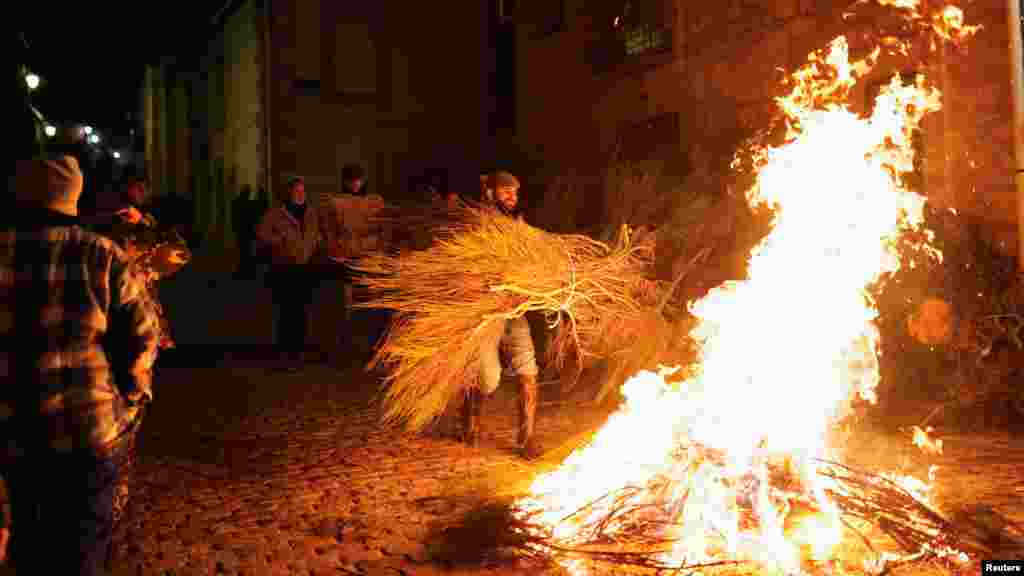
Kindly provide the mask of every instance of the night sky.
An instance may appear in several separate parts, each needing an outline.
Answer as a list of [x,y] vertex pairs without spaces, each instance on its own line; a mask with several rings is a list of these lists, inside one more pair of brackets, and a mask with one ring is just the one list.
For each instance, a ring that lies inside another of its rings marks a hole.
[[[22,17],[20,30],[28,46],[24,62],[45,81],[33,96],[33,104],[48,118],[55,122],[79,122],[89,124],[110,135],[125,137],[131,128],[137,126],[141,103],[139,90],[146,62],[157,63],[161,57],[180,53],[187,40],[193,42],[210,28],[210,19],[221,9],[222,1],[194,3],[110,2],[56,4],[36,1]],[[26,50],[19,39],[19,50]]]
[[[18,59],[44,80],[32,96],[33,105],[53,124],[87,124],[98,130],[105,144],[118,148],[128,145],[130,131],[141,126],[141,86],[146,64],[157,64],[163,59],[177,57],[185,61],[198,54],[216,34],[218,16],[230,15],[241,4],[241,0],[209,0],[205,2],[163,3],[114,1],[110,2],[56,4],[33,0],[21,15],[13,41]],[[498,101],[492,122],[495,129],[511,129],[514,123],[513,73],[495,75],[492,91]],[[511,25],[499,28],[496,43],[499,70],[514,70]]]

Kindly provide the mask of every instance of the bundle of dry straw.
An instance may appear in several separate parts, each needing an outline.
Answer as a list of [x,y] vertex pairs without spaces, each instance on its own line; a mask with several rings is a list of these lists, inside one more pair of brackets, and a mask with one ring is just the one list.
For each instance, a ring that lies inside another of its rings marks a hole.
[[352,266],[365,274],[358,281],[367,290],[367,299],[358,306],[394,310],[392,325],[370,364],[389,369],[384,394],[384,421],[418,431],[440,416],[450,401],[477,381],[481,339],[503,329],[504,321],[532,312],[543,312],[552,324],[561,323],[568,336],[559,340],[563,353],[583,354],[592,349],[608,349],[609,324],[638,315],[642,308],[636,299],[637,284],[651,259],[650,245],[634,245],[626,228],[612,247],[584,236],[552,234],[485,208],[465,204],[449,215],[435,232],[435,240],[430,249],[370,256]]

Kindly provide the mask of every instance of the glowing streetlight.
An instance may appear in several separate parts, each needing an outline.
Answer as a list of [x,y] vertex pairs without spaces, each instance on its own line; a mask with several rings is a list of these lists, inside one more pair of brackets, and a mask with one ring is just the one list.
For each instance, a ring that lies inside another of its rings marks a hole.
[[39,76],[33,73],[27,73],[25,76],[25,81],[27,85],[30,90],[35,90],[39,85],[41,80]]
[[121,157],[121,156],[120,152],[115,150],[115,151],[112,152],[112,155],[114,159],[120,159]]
[[89,139],[90,143],[94,144],[98,144],[100,140],[99,135],[97,134],[90,134]]
[[56,127],[52,125],[48,124],[44,127],[44,131],[47,136],[52,138],[56,135],[57,131]]
[[83,130],[86,135],[91,135],[93,132],[93,127],[87,125],[83,127]]

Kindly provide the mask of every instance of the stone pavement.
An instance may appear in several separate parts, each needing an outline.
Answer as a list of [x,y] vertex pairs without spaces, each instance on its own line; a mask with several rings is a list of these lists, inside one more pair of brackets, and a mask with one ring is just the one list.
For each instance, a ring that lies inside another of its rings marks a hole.
[[[480,496],[521,489],[536,472],[513,453],[515,415],[513,386],[505,386],[485,408],[481,448],[475,450],[450,440],[405,436],[380,428],[373,398],[377,381],[360,369],[361,360],[354,357],[346,368],[312,365],[300,374],[271,373],[259,358],[224,355],[198,367],[165,367],[158,374],[156,398],[141,432],[133,498],[115,536],[115,574],[418,574],[537,573],[524,567],[472,565],[457,567],[439,561],[433,550],[440,530],[471,509]],[[560,405],[541,405],[538,432],[546,445],[554,445],[600,420],[600,411]]]

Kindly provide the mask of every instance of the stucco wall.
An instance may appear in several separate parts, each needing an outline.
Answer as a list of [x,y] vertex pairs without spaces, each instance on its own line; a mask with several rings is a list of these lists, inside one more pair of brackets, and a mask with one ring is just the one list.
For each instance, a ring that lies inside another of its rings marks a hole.
[[274,183],[280,186],[289,173],[304,175],[308,192],[314,195],[339,189],[341,165],[354,161],[364,164],[371,188],[387,196],[403,194],[409,171],[432,162],[431,157],[441,162],[461,161],[476,170],[485,137],[484,109],[487,101],[484,60],[489,57],[486,48],[486,4],[469,0],[430,4],[391,1],[368,5],[313,1],[301,3],[273,2],[271,19],[273,100],[271,104]]

